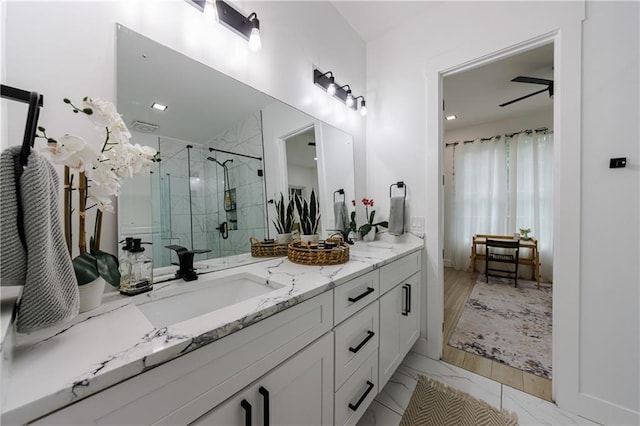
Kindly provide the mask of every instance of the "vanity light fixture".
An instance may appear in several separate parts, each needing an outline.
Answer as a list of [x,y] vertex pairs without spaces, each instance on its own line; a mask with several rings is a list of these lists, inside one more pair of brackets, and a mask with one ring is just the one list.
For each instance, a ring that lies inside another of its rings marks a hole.
[[355,97],[353,96],[351,88],[349,84],[339,85],[335,82],[334,74],[330,71],[324,72],[324,73],[317,69],[314,69],[313,79],[315,84],[327,91],[327,93],[345,103],[347,107],[353,110],[358,110],[357,99],[361,98],[364,100],[363,96]]
[[169,107],[167,106],[162,104],[156,103],[158,102],[153,102],[151,106],[153,108],[160,111],[164,111]]
[[260,23],[255,12],[251,13],[246,17],[223,0],[216,0],[215,4],[217,13],[218,21],[248,41],[250,50],[257,53],[261,48],[260,27]]
[[457,119],[457,115],[449,115],[444,118],[448,121],[449,121]]

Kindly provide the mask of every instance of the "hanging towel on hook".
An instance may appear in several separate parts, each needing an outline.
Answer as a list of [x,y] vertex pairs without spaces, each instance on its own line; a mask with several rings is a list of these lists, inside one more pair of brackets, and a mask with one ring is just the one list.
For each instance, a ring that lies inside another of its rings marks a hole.
[[403,196],[394,196],[390,198],[390,204],[389,225],[388,232],[392,235],[400,235],[404,233],[405,197]]
[[348,213],[344,199],[340,201],[334,201],[334,217],[335,223],[334,230],[345,232],[348,228]]
[[[3,180],[1,188],[2,206],[1,221],[2,227],[1,253],[3,257],[2,283],[5,284],[4,276],[5,254],[11,256],[10,250],[21,243],[19,238],[15,242],[15,235],[19,235],[17,230],[7,230],[14,240],[5,239],[5,225],[18,227],[17,215],[13,220],[6,217],[5,206],[11,211],[18,212],[18,202],[22,208],[26,258],[23,287],[17,313],[17,331],[21,333],[29,332],[66,322],[77,316],[79,309],[79,294],[77,282],[64,237],[58,204],[59,179],[55,169],[47,159],[36,151],[32,150],[28,158],[28,162],[16,187],[10,188],[5,184],[4,177],[9,174],[4,167],[10,167],[13,173],[13,157],[19,156],[20,147],[13,147],[2,153],[0,163]],[[22,274],[16,274],[16,278],[20,278]]]
[[20,235],[23,228],[21,221],[20,205],[18,201],[20,197],[18,183],[23,170],[20,164],[20,147],[12,147],[0,153],[0,282],[2,286],[24,286],[26,275],[26,251],[24,245],[24,234]]

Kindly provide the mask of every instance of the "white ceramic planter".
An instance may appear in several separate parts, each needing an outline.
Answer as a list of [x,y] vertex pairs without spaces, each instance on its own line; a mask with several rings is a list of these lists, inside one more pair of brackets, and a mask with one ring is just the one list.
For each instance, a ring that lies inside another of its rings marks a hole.
[[283,234],[276,234],[276,236],[275,240],[277,244],[287,244],[291,242],[292,240],[292,234],[290,233],[287,233]]
[[314,234],[310,235],[302,234],[301,236],[300,234],[300,239],[305,242],[309,244],[317,244],[319,240],[319,234]]
[[79,312],[84,312],[92,310],[100,306],[101,303],[106,281],[102,277],[98,277],[97,279],[87,284],[79,286],[80,304]]
[[376,236],[376,227],[372,227],[369,232],[362,237],[363,241],[368,242],[374,241]]

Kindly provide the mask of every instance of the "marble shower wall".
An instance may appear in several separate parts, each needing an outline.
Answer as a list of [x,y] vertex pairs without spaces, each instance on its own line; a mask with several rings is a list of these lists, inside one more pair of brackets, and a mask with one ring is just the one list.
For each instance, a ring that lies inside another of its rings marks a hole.
[[220,251],[219,256],[226,256],[243,253],[250,251],[250,237],[254,236],[259,239],[265,238],[267,230],[265,210],[265,193],[264,176],[258,176],[258,170],[263,168],[262,160],[242,156],[263,157],[261,115],[258,111],[225,131],[211,140],[208,145],[217,149],[243,155],[235,155],[216,151],[210,154],[222,163],[227,160],[233,161],[226,163],[228,171],[228,188],[235,189],[235,210],[224,212],[224,185],[223,168],[212,162],[209,163],[217,167],[216,173],[222,178],[217,179],[218,184],[215,189],[218,195],[214,198],[218,201],[217,209],[221,223],[226,220],[229,225],[229,238],[225,240],[220,238],[220,233],[213,228],[208,234],[208,241],[211,247],[218,247]]

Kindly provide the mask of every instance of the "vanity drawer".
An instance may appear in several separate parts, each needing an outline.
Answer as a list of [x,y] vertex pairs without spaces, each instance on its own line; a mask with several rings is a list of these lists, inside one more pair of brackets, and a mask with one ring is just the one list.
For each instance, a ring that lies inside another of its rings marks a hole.
[[356,278],[334,289],[334,324],[336,325],[378,298],[379,294],[379,275],[378,271],[373,271]]
[[338,390],[344,383],[365,360],[367,360],[372,353],[377,352],[379,339],[379,304],[377,300],[376,301],[354,315],[334,329],[335,337],[335,390]]
[[402,281],[408,278],[421,270],[421,251],[419,251],[408,255],[387,265],[383,266],[380,270],[380,295],[384,294],[390,290]]
[[377,379],[378,361],[377,351],[374,352],[356,371],[335,394],[334,402],[335,426],[348,425],[355,425],[361,417],[378,393]]

